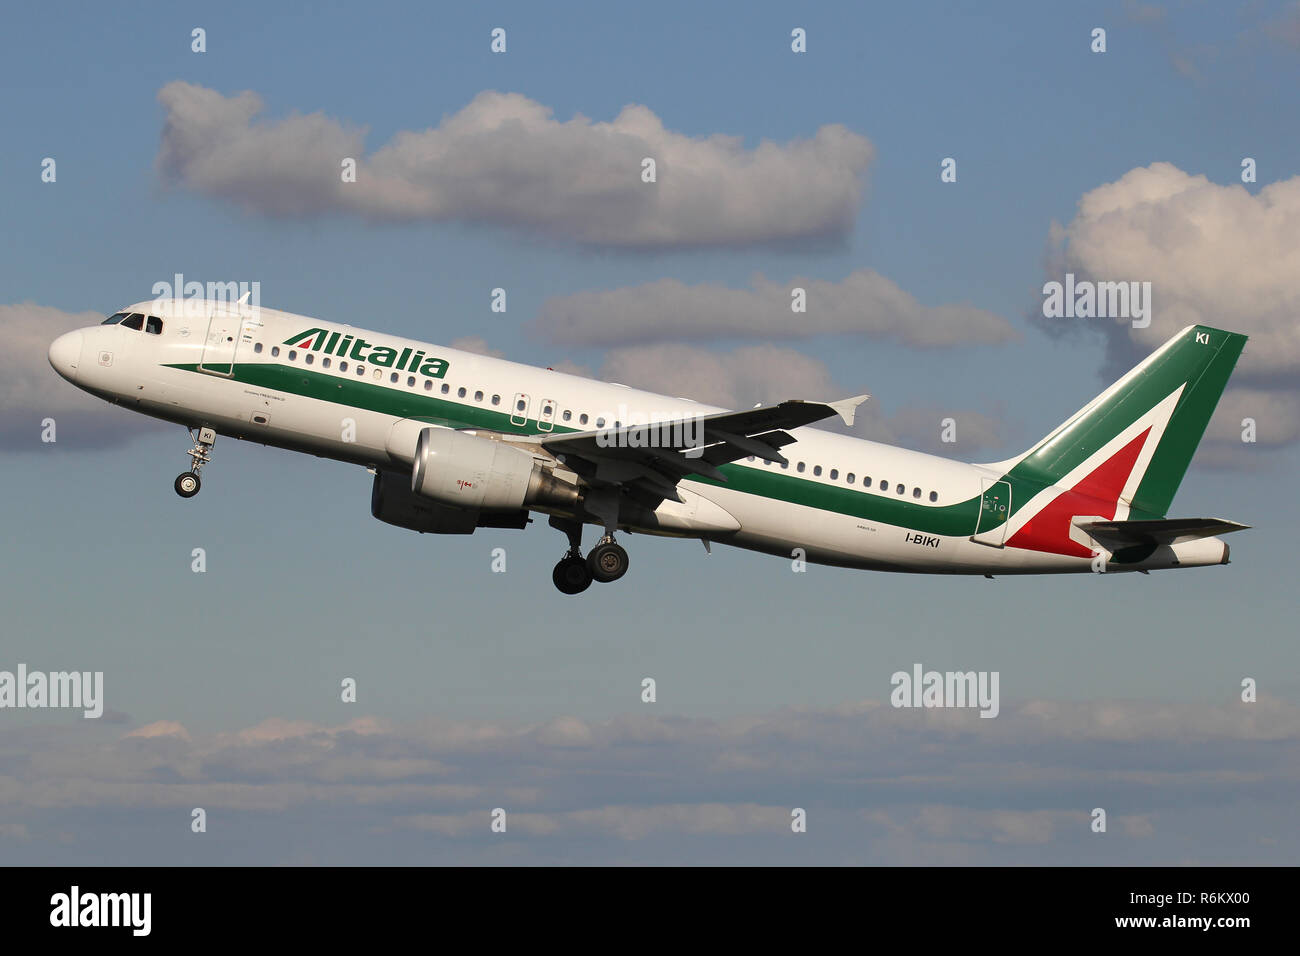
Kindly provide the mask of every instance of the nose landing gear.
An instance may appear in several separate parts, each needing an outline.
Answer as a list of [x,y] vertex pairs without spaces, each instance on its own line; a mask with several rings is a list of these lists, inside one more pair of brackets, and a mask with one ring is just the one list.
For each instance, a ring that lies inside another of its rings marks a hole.
[[192,469],[180,475],[175,479],[174,488],[177,494],[183,498],[190,498],[197,494],[201,488],[200,470],[211,460],[211,451],[216,439],[216,432],[210,428],[204,427],[199,429],[196,437],[194,430],[190,429],[191,436],[194,441],[194,446],[188,453],[192,460]]

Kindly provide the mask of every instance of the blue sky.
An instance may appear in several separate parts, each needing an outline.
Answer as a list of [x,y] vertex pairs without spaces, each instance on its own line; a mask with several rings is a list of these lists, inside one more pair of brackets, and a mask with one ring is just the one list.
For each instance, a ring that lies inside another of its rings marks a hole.
[[[4,359],[0,444],[6,536],[0,668],[104,670],[109,714],[101,723],[0,710],[0,860],[84,862],[758,862],[1293,862],[1300,695],[1292,620],[1300,347],[1294,346],[1295,243],[1246,244],[1259,208],[1288,209],[1300,151],[1296,112],[1300,13],[1290,4],[870,5],[427,5],[229,5],[56,5],[11,10],[0,45],[1,319],[29,345]],[[736,400],[871,394],[876,436],[932,450],[939,409],[970,425],[952,455],[989,461],[1018,452],[1107,385],[1106,354],[1145,355],[1152,343],[1116,327],[1049,327],[1036,313],[1054,268],[1101,269],[1107,250],[1161,283],[1156,342],[1190,317],[1252,334],[1236,398],[1175,498],[1176,515],[1220,516],[1256,526],[1234,538],[1231,567],[1137,576],[949,581],[818,568],[794,576],[787,561],[635,536],[629,578],[573,601],[555,593],[548,575],[564,541],[548,527],[433,540],[374,522],[364,470],[224,439],[198,498],[182,502],[169,488],[189,446],[183,433],[80,398],[44,364],[61,313],[109,313],[171,278],[260,281],[263,305],[444,343],[468,338],[519,362],[637,370],[647,387],[711,388],[672,377],[642,330],[625,329],[625,349],[556,342],[540,318],[560,297],[675,279],[693,288],[879,273],[928,308],[953,304],[1000,316],[1015,333],[1007,341],[920,348],[865,327],[774,342],[812,361],[832,394],[803,395],[782,356],[759,368],[727,358],[769,338],[724,332],[691,344],[736,372]],[[739,137],[745,150],[809,139],[838,123],[873,148],[844,231],[793,242],[672,243],[649,250],[462,218],[397,221],[326,204],[304,216],[278,216],[203,184],[193,166],[170,178],[157,167],[168,113],[158,94],[177,80],[229,97],[254,90],[267,125],[304,113],[364,129],[367,158],[402,132],[435,128],[487,91],[520,94],[566,123],[577,114],[605,123],[639,103],[676,135]],[[967,734],[861,708],[888,700],[890,673],[918,661],[935,668],[1000,670],[1008,714]],[[1165,183],[1206,177],[1190,220],[1162,206],[1090,218],[1080,200],[1157,162]],[[500,848],[462,821],[503,804],[537,816]],[[825,826],[792,849],[773,808],[806,805]],[[1102,799],[1125,821],[1098,850],[1085,816]],[[1244,676],[1260,680],[1259,712],[1242,717],[1237,687]],[[209,834],[188,833],[190,807],[216,807]],[[70,421],[53,446],[38,441],[45,413]],[[1260,418],[1259,443],[1233,440],[1242,413]],[[1196,284],[1210,263],[1229,266],[1209,292]],[[490,550],[507,548],[508,573],[489,574]],[[357,704],[338,701],[343,676],[359,680]],[[508,53],[489,52],[490,29],[507,29]],[[963,787],[962,765],[1000,768]],[[505,315],[488,310],[493,287],[510,293]],[[939,162],[956,157],[958,182],[940,183]],[[789,51],[794,26],[808,30],[808,53]],[[658,703],[640,703],[644,676],[657,679]],[[1239,182],[1245,156],[1257,159],[1258,183]],[[1107,53],[1088,50],[1095,26],[1107,28]],[[192,548],[206,549],[209,571],[190,573]],[[190,52],[192,28],[207,30],[207,53]],[[57,160],[57,183],[40,181],[42,158]],[[596,793],[572,785],[573,774],[601,780]],[[322,750],[339,751],[339,766],[316,767]],[[1032,701],[1062,709],[1047,726]]]

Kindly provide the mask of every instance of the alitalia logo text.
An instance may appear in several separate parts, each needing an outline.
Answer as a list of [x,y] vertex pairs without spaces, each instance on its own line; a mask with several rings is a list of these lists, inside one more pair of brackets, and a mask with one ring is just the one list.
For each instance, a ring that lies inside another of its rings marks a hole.
[[367,342],[362,338],[340,332],[317,328],[312,328],[290,337],[282,343],[286,346],[322,352],[381,367],[414,372],[436,378],[444,378],[450,364],[444,359],[425,355],[424,351],[407,347],[400,350]]

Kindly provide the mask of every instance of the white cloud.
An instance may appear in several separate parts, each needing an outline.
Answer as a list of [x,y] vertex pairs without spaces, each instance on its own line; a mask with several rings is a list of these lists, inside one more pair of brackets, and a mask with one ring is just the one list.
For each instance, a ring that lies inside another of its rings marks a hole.
[[485,339],[480,336],[469,336],[456,339],[449,343],[451,348],[496,358],[506,357],[504,352],[489,345]]
[[159,426],[145,418],[92,397],[60,377],[48,363],[48,348],[53,339],[67,331],[100,323],[104,316],[93,312],[72,313],[31,303],[0,305],[0,325],[7,346],[0,353],[0,449],[39,450],[51,448],[41,442],[43,418],[55,418],[57,448],[100,447],[138,435]]
[[179,722],[167,720],[161,720],[139,727],[127,733],[124,737],[148,738],[171,737],[177,737],[188,741],[190,738],[187,730]]
[[[839,239],[851,231],[861,200],[865,174],[875,152],[869,140],[839,125],[823,126],[809,139],[780,144],[766,141],[748,149],[737,136],[692,137],[666,129],[658,116],[644,106],[628,105],[610,122],[595,122],[581,115],[560,122],[547,107],[519,94],[485,91],[432,129],[400,132],[370,156],[364,155],[365,131],[318,113],[260,120],[263,102],[253,91],[230,95],[176,80],[158,92],[166,117],[156,166],[166,180],[267,216],[304,217],[345,211],[378,221],[446,221],[507,227],[580,243],[627,247],[715,246]],[[341,163],[346,157],[358,161],[357,182],[342,182]],[[642,159],[656,159],[657,183],[641,182]]]
[[[296,826],[319,817],[334,837],[349,832],[404,834],[482,849],[494,806],[508,810],[508,828],[534,861],[560,861],[579,845],[619,859],[615,844],[649,855],[671,844],[688,856],[693,838],[743,841],[696,849],[696,855],[790,838],[791,808],[807,809],[810,839],[825,853],[852,848],[881,862],[1025,860],[1060,863],[1065,847],[1089,846],[1089,811],[1104,798],[1114,831],[1144,839],[1106,850],[1149,862],[1151,853],[1200,856],[1206,827],[1232,836],[1223,852],[1231,855],[1291,813],[1299,782],[1300,708],[1279,702],[1221,705],[1131,702],[1005,702],[998,720],[982,720],[972,711],[897,710],[873,699],[824,710],[791,709],[725,720],[628,714],[600,721],[563,715],[533,725],[440,719],[404,724],[364,719],[333,727],[278,719],[233,732],[206,735],[164,720],[132,734],[86,725],[16,728],[0,731],[0,803],[6,807],[5,833],[41,845],[47,827],[65,828],[87,810],[143,814],[152,833],[159,815],[202,806],[241,832],[255,819]],[[1294,835],[1275,847],[1277,854],[1291,852]],[[236,824],[231,810],[249,815]]]
[[[1151,281],[1153,314],[1149,328],[1135,330],[1128,321],[1035,319],[1043,327],[1057,333],[1064,323],[1092,323],[1106,332],[1109,345],[1108,373],[1117,373],[1188,324],[1201,324],[1246,333],[1251,337],[1208,435],[1221,451],[1240,459],[1260,446],[1291,443],[1300,437],[1300,204],[1300,176],[1266,185],[1254,195],[1241,184],[1220,185],[1162,162],[1130,171],[1116,181],[1095,188],[1081,197],[1075,218],[1065,226],[1053,225],[1047,278],[1059,280],[1065,272],[1099,280]],[[1259,426],[1259,446],[1241,444],[1241,418],[1254,416]]]
[[[715,284],[687,285],[673,278],[606,291],[585,291],[545,301],[533,329],[551,341],[569,344],[612,345],[679,340],[701,340],[735,337],[769,340],[802,338],[822,334],[862,334],[922,348],[1009,342],[1017,336],[1013,327],[1002,317],[969,305],[924,306],[892,281],[870,269],[858,269],[839,282],[799,277],[780,283],[755,274],[748,289],[734,289]],[[807,312],[793,313],[791,289],[805,289]]]

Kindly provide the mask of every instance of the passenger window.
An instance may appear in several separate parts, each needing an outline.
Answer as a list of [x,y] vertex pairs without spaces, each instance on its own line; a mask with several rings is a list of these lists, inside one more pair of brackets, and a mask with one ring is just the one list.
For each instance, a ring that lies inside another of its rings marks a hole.
[[855,484],[855,473],[847,473],[846,479],[848,484]]
[[259,355],[263,350],[263,345],[259,342],[254,344],[254,352]]
[[524,412],[526,408],[526,401],[522,399],[517,402],[516,407],[517,412]]
[[898,483],[896,487],[896,493],[901,495],[905,493],[906,489],[904,484]]
[[467,393],[466,388],[462,387],[457,390],[457,396],[460,398],[464,398]]
[[755,461],[755,456],[750,455],[752,456],[748,456],[747,461],[751,462]]
[[359,377],[363,377],[365,373],[365,365],[356,365],[356,373]]
[[814,476],[820,476],[822,473],[822,466],[818,465],[814,467],[813,472]]
[[929,498],[930,502],[937,502],[938,497],[937,492],[931,491],[929,494]]
[[433,383],[432,379],[426,379],[424,382],[424,391],[431,391],[432,389]]
[[444,383],[441,387],[441,393],[445,395],[449,393],[450,389],[449,385]]
[[146,332],[150,334],[161,335],[163,326],[162,320],[155,316],[148,316],[146,320]]
[[781,463],[781,468],[783,469],[787,469],[789,468],[789,464],[788,460]]
[[309,352],[304,354],[304,358],[305,364],[310,365],[314,363],[314,354]]
[[480,402],[484,399],[484,394],[481,390],[475,392],[474,399],[476,402]]
[[407,382],[407,387],[414,387],[416,384],[416,378],[413,376],[409,376]]
[[588,422],[588,414],[584,413],[580,415],[579,423],[585,426]]
[[272,357],[278,357],[280,353],[280,350],[278,346],[273,346],[271,352]]
[[297,355],[296,350],[290,350],[288,354],[288,358],[290,362],[296,361]]
[[605,421],[602,416],[601,418],[597,418],[596,423],[596,428],[603,428],[605,424]]
[[390,382],[395,384],[399,381],[400,377],[398,373],[394,372],[390,374]]
[[915,487],[913,490],[913,499],[920,499],[922,493],[920,487]]
[[566,422],[571,420],[572,414],[571,410],[566,409],[563,413],[562,418]]
[[332,363],[330,357],[324,357],[322,360],[322,367],[327,369],[330,368]]
[[491,402],[493,406],[500,406],[500,395],[493,395]]
[[372,372],[372,378],[376,381],[382,381],[382,368],[374,368]]
[[136,313],[132,313],[125,319],[121,323],[123,327],[138,331],[142,329],[144,318],[143,314]]
[[341,361],[339,367],[339,371],[342,373],[346,373],[348,369],[348,363],[345,361]]
[[831,480],[837,480],[839,474],[837,469],[830,469],[829,476]]
[[800,461],[797,465],[797,470],[800,474],[804,472],[806,467],[804,462]]

